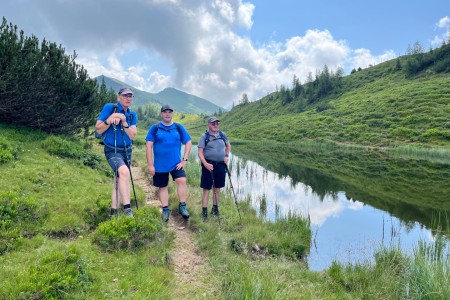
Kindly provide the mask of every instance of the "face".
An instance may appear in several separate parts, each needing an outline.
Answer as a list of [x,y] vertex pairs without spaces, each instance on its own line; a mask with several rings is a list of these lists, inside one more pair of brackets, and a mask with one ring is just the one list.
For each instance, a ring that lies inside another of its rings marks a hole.
[[218,131],[219,126],[219,122],[217,121],[209,123],[208,124],[209,130],[214,131],[212,132]]
[[118,96],[119,100],[120,104],[121,102],[122,107],[127,108],[131,106],[133,98],[133,95],[131,94],[122,94]]
[[163,122],[167,123],[171,122],[173,114],[173,111],[169,110],[163,110],[165,111],[161,112],[161,117],[163,121]]

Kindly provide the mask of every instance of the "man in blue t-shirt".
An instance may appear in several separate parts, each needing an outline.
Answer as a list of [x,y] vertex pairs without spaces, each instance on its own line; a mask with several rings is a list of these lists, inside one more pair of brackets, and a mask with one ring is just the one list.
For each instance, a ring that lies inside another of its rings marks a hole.
[[104,152],[108,162],[114,172],[115,176],[114,185],[112,195],[112,206],[110,216],[113,216],[117,214],[119,199],[121,199],[125,216],[133,216],[130,204],[130,166],[131,168],[132,141],[137,133],[137,114],[130,109],[133,98],[133,91],[129,88],[121,88],[117,96],[118,102],[114,104],[110,103],[105,104],[98,118],[95,128],[96,132],[101,135],[104,143]]
[[[168,187],[169,179],[169,173],[177,184],[177,192],[179,200],[179,212],[186,220],[190,216],[186,208],[187,188],[186,174],[184,168],[186,166],[192,145],[191,138],[185,128],[181,124],[172,122],[173,108],[169,105],[162,105],[160,114],[162,121],[150,128],[146,137],[146,154],[148,165],[148,169],[153,178],[153,185],[159,188],[159,196],[163,209],[163,221],[168,222],[170,216]],[[181,159],[181,144],[185,144],[184,155]]]

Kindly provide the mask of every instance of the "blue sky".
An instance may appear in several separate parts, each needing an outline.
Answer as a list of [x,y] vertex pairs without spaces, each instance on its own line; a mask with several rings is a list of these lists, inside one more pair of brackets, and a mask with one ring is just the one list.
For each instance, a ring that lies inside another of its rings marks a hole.
[[290,86],[294,75],[304,82],[309,73],[313,74],[327,65],[332,71],[341,66],[347,75],[352,68],[364,68],[405,54],[408,47],[419,41],[425,50],[440,46],[444,40],[448,40],[448,29],[450,25],[450,1],[432,0],[426,4],[419,0],[403,1],[343,1],[249,0],[95,0],[1,0],[0,12],[6,19],[19,27],[29,36],[33,34],[62,45],[70,55],[76,49],[78,63],[83,65],[92,77],[103,74],[120,80],[145,91],[158,92],[167,87],[173,87],[204,98],[224,107],[237,103],[245,92],[251,101],[259,99],[282,85]]

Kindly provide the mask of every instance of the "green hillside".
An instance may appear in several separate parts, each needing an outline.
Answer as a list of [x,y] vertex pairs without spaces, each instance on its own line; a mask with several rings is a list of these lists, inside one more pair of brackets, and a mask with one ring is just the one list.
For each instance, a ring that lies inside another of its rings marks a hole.
[[[404,56],[351,74],[340,79],[340,86],[331,90],[328,94],[313,101],[299,97],[287,103],[283,96],[286,91],[281,90],[273,93],[255,102],[237,105],[229,112],[222,115],[223,128],[231,136],[249,140],[259,140],[264,139],[282,141],[303,140],[307,139],[332,141],[342,143],[377,146],[392,146],[410,144],[434,146],[450,146],[450,45],[445,45],[441,48],[425,54]],[[421,64],[413,70],[412,62],[420,59]],[[308,84],[303,84],[303,89],[307,94]]]

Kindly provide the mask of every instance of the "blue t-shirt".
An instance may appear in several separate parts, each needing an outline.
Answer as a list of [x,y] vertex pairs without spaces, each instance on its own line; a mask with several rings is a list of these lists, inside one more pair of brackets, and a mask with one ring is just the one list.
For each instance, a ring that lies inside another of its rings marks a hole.
[[[146,137],[146,141],[154,142],[153,143],[154,167],[156,172],[161,173],[169,172],[175,169],[177,164],[181,162],[181,144],[185,144],[192,139],[186,130],[181,124],[177,123],[177,125],[173,124],[169,126],[165,126],[161,121],[157,124],[152,126],[149,130]],[[156,126],[159,126],[155,137]],[[181,134],[179,133],[178,129],[180,130]],[[176,125],[180,128],[177,129]]]
[[[116,146],[121,148],[130,146],[132,143],[132,141],[124,131],[125,130],[121,130],[122,126],[120,123],[116,128],[116,133],[114,133],[114,125],[111,125],[103,134],[103,140],[105,144],[111,147],[115,147]],[[120,103],[121,102],[117,102],[117,113],[125,114],[127,122],[129,126],[136,126],[138,120],[136,112],[130,110],[129,108],[126,113]],[[104,106],[98,118],[98,120],[105,122],[108,117],[114,112],[114,103],[108,103],[104,105]],[[114,142],[116,138],[116,143]]]

